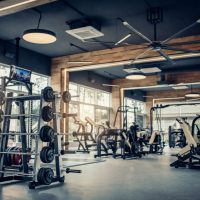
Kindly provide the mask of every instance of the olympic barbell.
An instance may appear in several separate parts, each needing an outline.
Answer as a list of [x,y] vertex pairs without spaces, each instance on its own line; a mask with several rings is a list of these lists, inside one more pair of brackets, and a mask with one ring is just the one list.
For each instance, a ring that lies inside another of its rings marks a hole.
[[[48,86],[43,89],[42,94],[44,101],[48,102],[52,102],[55,98],[59,98],[58,96],[56,97],[56,95],[61,95],[61,98],[64,103],[69,103],[73,97],[78,97],[78,95],[72,96],[69,91],[65,91],[62,93],[56,92],[50,87]],[[18,96],[10,97],[6,97],[4,92],[2,91],[0,91],[0,105],[2,105],[4,104],[6,99],[12,99],[17,100],[24,99],[33,100],[38,99],[38,101],[41,97],[41,95],[28,95]]]

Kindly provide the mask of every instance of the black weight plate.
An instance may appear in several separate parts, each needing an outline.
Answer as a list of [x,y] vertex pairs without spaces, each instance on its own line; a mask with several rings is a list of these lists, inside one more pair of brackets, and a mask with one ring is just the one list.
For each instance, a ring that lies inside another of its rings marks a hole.
[[4,92],[0,91],[0,105],[3,105],[5,102],[5,96]]
[[40,168],[37,175],[37,179],[40,184],[44,184],[44,168]]
[[64,103],[69,103],[71,100],[71,95],[69,91],[64,91],[62,95],[62,99]]
[[2,115],[4,115],[4,113],[0,108],[0,124],[2,122],[4,118],[3,117]]
[[45,185],[50,185],[52,182],[53,176],[54,178],[54,173],[52,169],[50,168],[43,168],[45,169],[44,172],[44,179],[43,180]]
[[53,111],[53,109],[49,106],[44,106],[42,109],[41,113],[42,119],[46,122],[48,122],[52,120],[54,116]]
[[40,139],[44,142],[53,142],[54,140],[54,136],[55,132],[53,128],[47,125],[43,126],[40,130],[39,135],[40,135]]
[[53,89],[50,87],[48,86],[44,88],[43,91],[43,97],[46,102],[52,102],[55,98]]
[[40,158],[43,163],[51,163],[54,159],[54,150],[50,147],[46,147],[48,146],[44,147],[43,147],[40,153]]

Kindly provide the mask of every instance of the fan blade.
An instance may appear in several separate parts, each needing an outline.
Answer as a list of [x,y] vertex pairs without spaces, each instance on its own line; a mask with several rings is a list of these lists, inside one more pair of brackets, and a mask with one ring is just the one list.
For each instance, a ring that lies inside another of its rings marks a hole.
[[157,50],[157,52],[159,52],[161,56],[162,56],[169,62],[170,62],[173,66],[174,62],[170,57],[169,59],[169,56],[162,51],[161,50]]
[[[116,43],[115,42],[101,41],[96,41],[84,40],[80,40],[84,43],[88,43],[95,44],[101,44],[102,43],[106,44],[115,45]],[[119,44],[129,45],[131,44],[124,42],[123,44],[122,42]]]
[[162,49],[170,50],[179,51],[186,53],[200,53],[200,51],[196,50],[189,50],[175,47],[169,46],[162,46]]
[[124,19],[119,19],[122,23],[123,25],[136,34],[142,38],[146,41],[150,43],[152,43],[152,41],[147,37],[137,30],[131,26],[128,22],[123,20]]
[[131,33],[129,33],[129,34],[117,42],[116,41],[115,46],[119,45],[120,44],[124,41],[130,37],[131,37]]
[[154,48],[151,47],[149,48],[148,48],[142,53],[137,56],[136,57],[135,59],[130,62],[130,65],[134,63],[134,61],[138,60],[139,58],[146,54]]
[[193,23],[179,31],[168,38],[161,42],[161,44],[164,44],[175,38],[180,35],[184,32],[191,28],[199,23],[200,23],[200,19],[197,20],[197,21]]

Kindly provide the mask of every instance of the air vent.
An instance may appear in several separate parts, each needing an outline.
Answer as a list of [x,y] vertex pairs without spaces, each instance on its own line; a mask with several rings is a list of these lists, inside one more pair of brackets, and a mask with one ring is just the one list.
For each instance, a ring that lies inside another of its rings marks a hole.
[[141,72],[146,73],[157,73],[161,72],[161,69],[157,67],[152,67],[150,68],[143,68],[142,67]]
[[133,66],[126,65],[128,66],[124,66],[123,71],[127,72],[128,73],[133,73],[140,72],[140,70],[136,68],[131,67]]
[[87,27],[75,28],[77,29],[66,30],[67,33],[72,36],[81,40],[84,40],[100,37],[105,35],[103,33],[99,31],[95,28],[91,26],[85,26]]

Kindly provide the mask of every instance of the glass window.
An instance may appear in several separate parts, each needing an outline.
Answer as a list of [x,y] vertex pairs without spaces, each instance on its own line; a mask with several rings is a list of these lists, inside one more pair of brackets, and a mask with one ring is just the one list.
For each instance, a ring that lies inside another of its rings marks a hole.
[[[74,97],[70,103],[69,109],[70,107],[69,112],[72,113],[76,112],[77,113],[79,118],[83,121],[85,121],[85,117],[88,117],[95,121],[96,123],[100,124],[104,124],[105,122],[110,120],[111,95],[110,93],[99,90],[74,83],[69,83],[69,90],[72,96],[73,95],[77,95],[80,97],[76,98],[75,99]],[[74,121],[72,117],[70,120],[69,118],[69,133],[73,133],[72,132],[77,130],[77,125],[74,124]],[[72,140],[72,136],[68,137]]]
[[96,113],[95,118],[95,122],[98,124],[105,124],[106,121],[109,121],[109,110],[103,109],[98,109],[100,108],[96,109],[95,115]]
[[86,103],[90,104],[94,104],[95,97],[95,93],[93,89],[91,89],[84,87],[80,87],[80,101]]
[[[70,83],[69,86],[69,91],[72,96],[78,96],[79,92],[78,91],[78,85],[76,84]],[[80,99],[77,97],[73,97],[72,101],[77,101]]]
[[110,105],[110,97],[109,93],[104,92],[100,92],[100,90],[97,94],[97,105],[102,106],[109,107]]
[[31,82],[35,83],[33,85],[33,92],[34,94],[38,94],[41,93],[41,90],[48,85],[48,77],[42,76],[38,74],[32,73],[31,78]]
[[87,117],[88,117],[92,119],[93,121],[94,119],[94,106],[92,105],[80,104],[80,119],[84,121],[86,116]]

